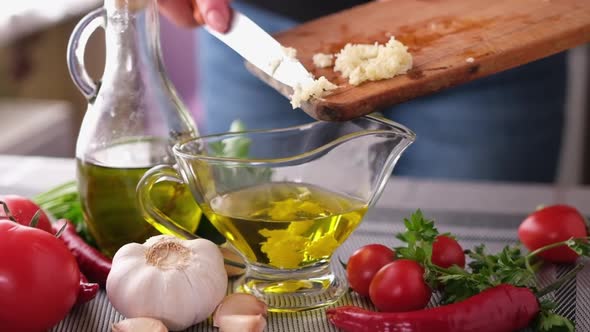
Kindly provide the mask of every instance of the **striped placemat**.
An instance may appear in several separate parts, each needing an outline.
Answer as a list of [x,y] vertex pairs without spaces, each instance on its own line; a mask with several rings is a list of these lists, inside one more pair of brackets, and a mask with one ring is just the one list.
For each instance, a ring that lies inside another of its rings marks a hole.
[[[524,215],[483,214],[440,211],[423,211],[426,216],[435,219],[440,232],[450,232],[456,235],[463,248],[471,248],[483,242],[490,252],[500,251],[505,245],[517,242],[516,230]],[[361,225],[338,251],[336,256],[345,259],[355,250],[363,245],[371,243],[380,243],[392,246],[400,244],[393,235],[403,229],[402,219],[412,212],[380,208],[375,208],[369,212]],[[50,331],[55,332],[83,332],[110,331],[112,324],[124,318],[109,304],[106,293],[102,292],[92,302],[76,307],[63,321]],[[573,320],[577,326],[577,331],[590,331],[590,267],[587,267],[579,273],[577,278],[566,284],[551,295],[558,303],[557,312]],[[303,313],[281,314],[269,313],[267,331],[338,331],[327,320],[323,309]],[[541,284],[549,283],[569,270],[570,266],[549,266],[538,276]],[[351,304],[374,309],[368,300],[360,297],[353,292],[345,295],[334,306]],[[217,331],[209,320],[185,330],[193,332]],[[343,270],[337,262],[334,266],[336,273],[343,275]],[[430,305],[435,304],[438,299],[434,296]]]

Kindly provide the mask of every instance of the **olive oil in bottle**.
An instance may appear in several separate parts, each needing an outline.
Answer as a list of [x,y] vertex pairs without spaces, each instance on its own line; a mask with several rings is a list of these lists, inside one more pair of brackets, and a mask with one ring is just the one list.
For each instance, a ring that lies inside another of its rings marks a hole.
[[[136,187],[140,179],[150,167],[167,162],[167,142],[151,139],[141,139],[136,141],[118,144],[97,151],[84,161],[78,160],[78,175],[79,189],[86,222],[89,230],[104,253],[111,256],[123,245],[130,242],[136,242],[141,243],[151,236],[161,234],[143,218],[136,201]],[[164,213],[188,230],[193,232],[197,229],[201,215],[201,211],[193,199],[189,189],[184,185],[172,182],[164,181],[156,184],[151,192],[154,204]]]

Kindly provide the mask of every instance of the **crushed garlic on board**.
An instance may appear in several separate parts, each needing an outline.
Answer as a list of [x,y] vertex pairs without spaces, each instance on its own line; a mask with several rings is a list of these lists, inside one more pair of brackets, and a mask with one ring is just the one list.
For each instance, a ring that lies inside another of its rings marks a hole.
[[282,47],[283,49],[284,54],[288,57],[295,59],[297,55],[297,50],[291,47]]
[[333,65],[333,60],[334,56],[331,54],[317,53],[313,55],[312,59],[315,66],[319,68],[324,68],[329,67]]
[[373,81],[391,78],[397,75],[404,74],[412,68],[412,57],[405,45],[395,39],[395,37],[391,37],[385,45],[376,44],[347,44],[336,56],[334,70],[341,72],[344,77],[348,78],[350,84],[357,85],[365,81]]
[[[314,54],[312,59],[315,67],[324,68],[334,65],[334,71],[341,72],[342,76],[348,79],[350,85],[358,85],[366,81],[374,81],[388,79],[398,75],[405,74],[413,67],[413,57],[408,51],[408,47],[391,36],[387,44],[353,44],[349,43],[335,55],[331,54],[318,53]],[[323,76],[304,86],[296,86],[290,100],[293,108],[301,107],[302,103],[311,99],[324,97],[337,87]],[[283,47],[286,54],[295,58],[297,53],[295,49]]]
[[295,87],[293,95],[291,97],[291,104],[293,108],[301,107],[302,102],[307,101],[312,98],[320,98],[330,93],[328,92],[337,88],[337,86],[329,81],[322,75],[320,78],[313,81],[309,84],[303,86],[299,85]]

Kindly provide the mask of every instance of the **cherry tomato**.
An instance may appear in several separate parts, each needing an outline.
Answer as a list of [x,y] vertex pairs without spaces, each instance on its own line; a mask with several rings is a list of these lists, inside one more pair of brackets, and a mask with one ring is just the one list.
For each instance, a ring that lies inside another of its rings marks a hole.
[[346,271],[348,280],[351,288],[362,296],[369,296],[369,287],[372,279],[379,269],[395,259],[395,252],[389,247],[379,244],[371,244],[362,247],[355,251],[349,258]]
[[440,267],[447,268],[453,265],[456,265],[462,268],[466,267],[465,266],[465,256],[463,248],[459,244],[456,240],[450,237],[443,235],[438,235],[433,243],[432,254],[432,263]]
[[[39,206],[27,198],[16,195],[6,195],[4,196],[0,196],[0,201],[5,202],[9,208],[10,212],[18,223],[27,226],[29,226],[32,219],[36,212],[41,209]],[[45,213],[42,211],[37,224],[37,228],[38,228],[48,232],[53,233],[49,219]],[[0,219],[8,219],[2,206],[0,206]]]
[[78,295],[80,280],[80,272],[74,257],[63,243],[53,235],[38,229],[20,225],[8,220],[0,220],[0,330],[5,331],[34,332],[45,331],[52,327],[65,317],[76,301]]
[[[538,210],[528,216],[520,225],[518,231],[519,239],[528,249],[532,251],[551,244],[567,240],[571,238],[583,238],[588,236],[585,220],[578,210],[573,207],[565,205],[553,205]],[[545,260],[557,263],[574,263],[579,255],[566,246],[561,246],[540,253],[539,256]]]
[[432,294],[431,290],[424,280],[424,268],[414,261],[406,259],[399,259],[388,264],[381,268],[376,274],[371,282],[369,291],[371,300],[376,307],[381,311],[390,312],[397,312],[410,311],[422,309],[428,304]]

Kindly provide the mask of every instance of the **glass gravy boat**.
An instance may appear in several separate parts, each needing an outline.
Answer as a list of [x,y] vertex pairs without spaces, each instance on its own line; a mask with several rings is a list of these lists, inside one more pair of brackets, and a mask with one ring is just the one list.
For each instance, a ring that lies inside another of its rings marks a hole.
[[313,309],[333,303],[345,292],[348,286],[345,279],[335,275],[330,267],[330,259],[338,247],[344,242],[360,223],[366,211],[378,200],[400,155],[415,139],[415,134],[404,126],[380,117],[370,115],[346,122],[319,122],[281,129],[248,131],[199,137],[176,144],[173,150],[177,165],[158,165],[145,173],[138,186],[138,201],[145,218],[161,232],[189,239],[198,237],[152,205],[150,190],[157,182],[170,181],[187,184],[194,199],[214,226],[243,257],[247,266],[246,274],[237,282],[236,291],[251,293],[267,303],[269,310],[284,312]]

